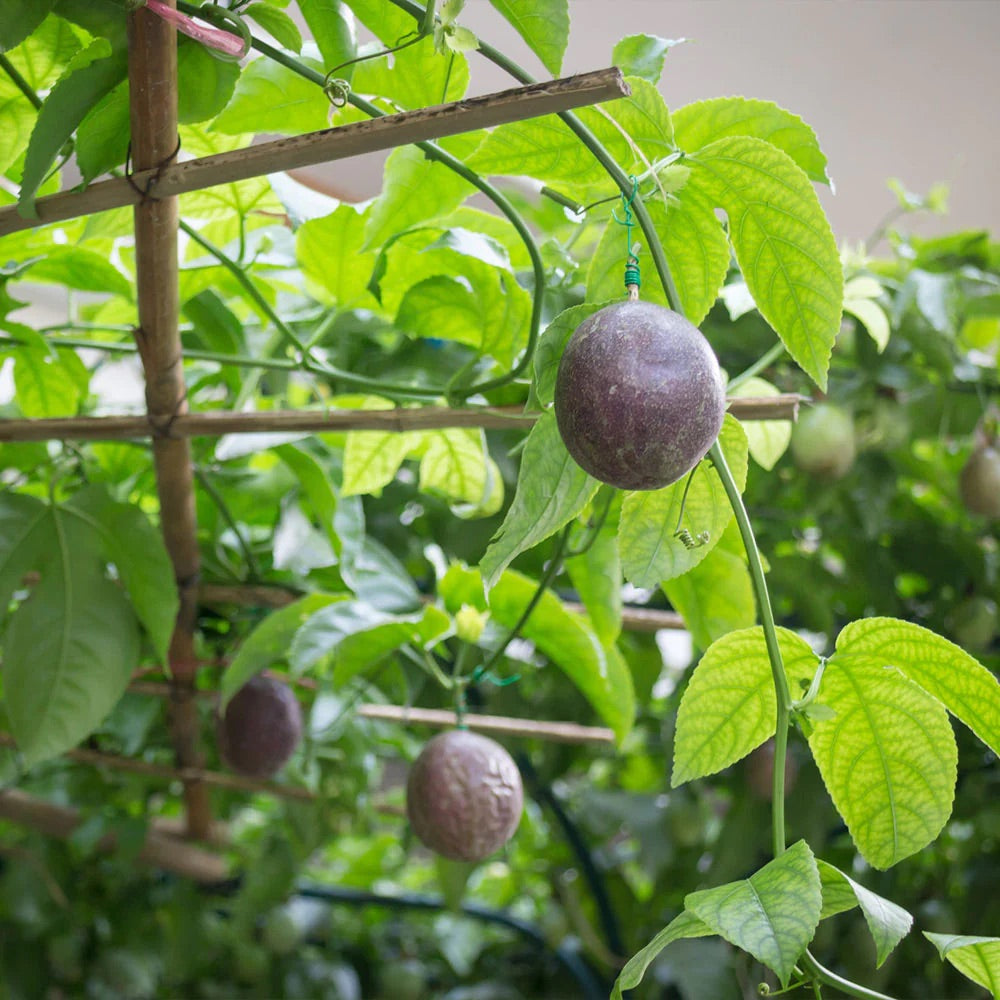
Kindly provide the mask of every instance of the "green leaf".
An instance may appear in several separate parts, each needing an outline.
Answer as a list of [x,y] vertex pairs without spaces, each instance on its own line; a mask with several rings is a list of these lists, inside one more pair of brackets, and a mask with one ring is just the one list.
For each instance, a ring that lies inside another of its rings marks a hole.
[[77,290],[95,292],[105,292],[120,296],[130,301],[133,299],[132,286],[126,277],[104,256],[86,248],[67,246],[54,246],[45,256],[31,263],[20,273],[19,277],[36,282],[59,284]]
[[117,86],[92,107],[82,120],[77,131],[76,144],[76,161],[85,183],[110,170],[125,163],[129,147],[130,131],[129,94],[127,81]]
[[334,602],[345,601],[348,596],[343,594],[312,593],[268,615],[250,634],[242,643],[220,680],[220,706],[223,710],[232,697],[246,682],[263,670],[289,659],[290,647],[297,632],[316,612]]
[[394,480],[401,464],[419,441],[417,436],[405,432],[399,433],[376,431],[353,431],[347,433],[344,449],[343,480],[341,490],[343,496],[368,494],[379,496],[383,488]]
[[[461,54],[439,54],[435,52],[433,39],[428,37],[391,55],[356,64],[352,80],[352,89],[359,93],[381,97],[404,109],[414,109],[462,99],[470,83],[467,59]],[[409,19],[408,30],[415,30],[415,22]]]
[[838,649],[826,666],[819,692],[820,703],[834,713],[833,719],[815,718],[808,743],[836,808],[844,819],[859,851],[873,867],[885,869],[921,849],[935,839],[950,815],[956,779],[957,748],[944,707],[917,685],[873,654],[853,650],[848,652]]
[[639,985],[649,966],[666,946],[675,941],[686,938],[694,938],[708,936],[714,933],[708,925],[688,911],[682,911],[643,948],[632,957],[623,968],[614,985],[610,1000],[623,1000],[623,990],[631,989]]
[[[190,39],[180,37],[178,45],[178,121],[186,125],[211,120],[224,109],[232,98],[240,76],[240,67],[238,63],[221,60],[213,56],[205,46]],[[288,16],[273,8],[267,7],[283,17]]]
[[0,52],[4,52],[17,46],[37,29],[54,5],[56,0],[0,0]]
[[28,767],[72,748],[102,722],[124,692],[138,660],[140,645],[137,621],[121,590],[105,578],[99,554],[100,536],[81,520],[57,509],[50,509],[47,520],[48,544],[39,567],[41,580],[11,617],[4,640],[3,676],[5,707],[13,735]]
[[[635,710],[635,701],[631,675],[626,664],[614,646],[602,643],[585,617],[569,611],[553,592],[546,590],[521,630],[521,636],[529,641],[574,683],[597,712],[612,729],[620,745],[632,727]],[[537,590],[537,582],[514,571],[508,571],[501,576],[489,593],[489,610],[493,619],[506,628],[513,628]]]
[[[10,61],[36,93],[49,90],[82,47],[78,31],[62,17],[53,15],[48,17],[15,49],[9,53]],[[58,7],[63,7],[66,0],[58,0]],[[124,17],[120,21],[124,29]],[[121,39],[124,43],[124,30]],[[42,7],[48,0],[43,0]]]
[[267,58],[257,58],[244,68],[238,79],[232,99],[211,125],[214,130],[231,135],[248,133],[271,132],[282,134],[298,134],[327,128],[330,105],[321,88],[284,66]]
[[70,372],[51,351],[41,351],[31,348],[22,348],[17,352],[14,365],[14,377],[17,403],[23,415],[29,418],[42,418],[75,415],[80,404],[80,392],[78,384]]
[[30,103],[11,82],[0,77],[0,173],[4,173],[23,153],[27,145],[36,117],[36,112]]
[[114,501],[104,486],[94,485],[77,492],[66,505],[69,510],[80,514],[90,526],[100,532],[103,552],[115,566],[129,596],[134,611],[149,635],[160,662],[165,663],[179,605],[179,600],[172,564],[160,532],[137,506]]
[[671,604],[681,614],[696,647],[704,651],[716,640],[733,630],[751,627],[756,621],[756,605],[751,581],[735,519],[725,531],[719,545],[699,564],[680,576],[663,583],[662,587]]
[[677,144],[688,153],[696,152],[718,139],[736,136],[748,137],[764,140],[784,152],[815,182],[831,184],[826,172],[827,160],[821,149],[815,131],[798,116],[769,101],[747,99],[743,97],[722,97],[692,103],[676,110],[673,115]]
[[[596,633],[605,644],[615,643],[620,633],[623,601],[622,594],[622,574],[617,542],[617,518],[608,515],[585,551],[581,554],[567,558],[565,564],[566,570],[587,612]],[[597,516],[594,509],[602,507],[602,498],[598,493],[598,502],[591,505],[591,516]],[[590,527],[586,526],[581,529],[581,535],[589,535]],[[610,487],[604,486],[603,492],[611,491]]]
[[692,169],[686,185],[727,212],[731,242],[745,279],[763,317],[775,329],[791,355],[820,388],[825,389],[831,349],[840,327],[843,293],[843,275],[837,246],[828,222],[807,176],[788,155],[763,140],[742,136],[718,139],[685,159]]
[[391,236],[417,224],[448,216],[475,190],[470,183],[442,164],[429,160],[420,149],[414,146],[404,146],[393,151],[386,161],[382,192],[373,205],[367,221],[365,249],[381,248]]
[[950,963],[967,978],[989,990],[994,1000],[1000,999],[1000,938],[985,937],[961,936],[923,932],[925,937],[937,948],[941,957]]
[[308,289],[326,304],[335,304],[343,308],[378,308],[378,304],[366,287],[377,259],[375,253],[363,252],[365,217],[349,205],[342,205],[328,216],[306,222],[298,230],[296,236],[296,255],[307,281]]
[[[823,916],[831,915],[828,911],[833,903],[837,907],[831,912],[839,912],[859,904],[876,946],[877,967],[881,967],[889,955],[899,942],[911,929],[913,918],[906,910],[860,885],[838,869],[822,860],[817,860],[823,888]],[[846,906],[841,898],[846,895],[852,899]]]
[[242,10],[242,15],[255,21],[283,47],[297,53],[301,52],[303,41],[302,36],[297,25],[288,14],[268,3],[256,2],[250,4]]
[[625,76],[640,77],[654,84],[658,82],[663,70],[666,55],[670,48],[682,43],[684,39],[673,40],[647,34],[637,34],[624,37],[613,47],[612,64],[618,66]]
[[512,560],[560,529],[580,512],[595,494],[600,484],[577,466],[566,450],[559,435],[553,412],[544,412],[528,435],[523,455],[521,469],[514,498],[505,518],[482,558],[480,568],[488,587],[492,587]]
[[515,29],[541,61],[547,70],[555,76],[559,74],[568,39],[570,27],[568,0],[490,0],[491,4]]
[[51,528],[49,509],[46,504],[34,497],[5,491],[0,494],[0,624],[5,617],[15,590],[21,588],[24,576],[38,564],[49,543]]
[[777,974],[783,986],[787,986],[795,965],[812,939],[819,922],[822,902],[820,878],[815,859],[807,844],[800,840],[748,879],[689,894],[685,899],[685,908],[731,944],[749,953]]
[[917,684],[941,703],[996,753],[1000,754],[1000,684],[995,676],[962,648],[924,627],[893,618],[877,617],[851,622],[837,637],[837,653],[861,654],[887,668],[893,668]]
[[[554,114],[529,120],[502,125],[492,130],[467,163],[481,173],[507,175],[529,175],[546,182],[567,186],[579,197],[592,190],[606,191],[611,184],[604,169],[563,121]],[[654,85],[642,79],[629,78],[632,94],[593,108],[583,108],[576,114],[607,149],[611,156],[629,173],[643,173],[654,163],[675,151],[669,110]]]
[[[308,26],[310,32],[322,55],[325,69],[331,71],[342,63],[354,58],[357,53],[355,40],[353,19],[347,6],[339,0],[299,0],[298,6]],[[345,67],[337,73],[347,80],[351,78],[353,67]]]
[[437,431],[423,432],[420,446],[419,489],[424,492],[442,496],[449,502],[479,507],[488,500],[494,486],[496,475],[488,456],[484,432],[480,429],[466,428],[450,428]]
[[[788,448],[791,439],[792,425],[791,420],[759,420],[746,422],[742,425],[747,438],[749,452],[758,465],[770,471]],[[753,377],[748,379],[730,392],[730,396],[735,398],[750,397],[774,397],[780,394],[778,389],[764,379]]]
[[[730,261],[729,246],[710,201],[696,190],[685,187],[675,194],[668,205],[659,200],[647,201],[646,206],[660,239],[679,296],[682,313],[696,326],[703,321],[714,303],[725,280]],[[611,219],[592,258],[587,277],[587,300],[599,301],[622,297],[624,286],[625,243],[622,226]],[[667,297],[649,254],[640,254],[643,299],[667,306]]]
[[113,51],[106,39],[98,39],[74,59],[67,72],[49,93],[40,110],[27,150],[18,205],[18,212],[28,219],[37,217],[34,205],[37,192],[64,145],[90,109],[124,79],[127,71],[125,52]]
[[547,407],[553,402],[559,364],[567,342],[580,324],[591,315],[611,303],[608,301],[587,302],[566,309],[553,318],[540,337],[533,360],[534,383],[532,388],[540,406]]
[[434,605],[426,605],[419,611],[406,614],[393,614],[378,609],[363,601],[347,601],[331,605],[316,612],[304,623],[293,639],[288,655],[294,672],[301,674],[324,658],[331,665],[335,683],[342,685],[367,669],[404,644],[412,643],[421,648],[428,648],[440,640],[451,628],[451,617]]
[[[718,474],[708,459],[703,459],[690,476],[659,490],[626,493],[623,504],[619,538],[625,577],[636,586],[651,587],[680,575],[701,562],[718,542],[732,517],[732,510]],[[745,487],[747,469],[747,443],[742,427],[733,417],[726,415],[718,441],[740,489]],[[695,548],[687,548],[675,535],[679,525],[696,537],[708,531],[708,542]]]
[[[728,633],[711,645],[696,666],[678,709],[675,738],[672,787],[719,771],[741,759],[772,736],[776,725],[776,695],[763,630],[760,626]],[[777,633],[786,675],[790,678],[801,676],[812,678],[818,659],[806,642],[790,630],[779,628]]]
[[425,279],[407,290],[396,316],[396,326],[417,337],[453,340],[477,348],[483,355],[492,356],[505,365],[510,365],[526,344],[532,301],[512,275],[471,259],[464,267],[471,279],[471,286],[455,277],[440,275]]

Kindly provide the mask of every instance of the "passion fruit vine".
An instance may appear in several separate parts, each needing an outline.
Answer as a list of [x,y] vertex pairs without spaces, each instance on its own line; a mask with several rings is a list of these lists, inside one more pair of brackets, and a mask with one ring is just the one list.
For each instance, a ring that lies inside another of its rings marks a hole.
[[218,735],[221,753],[228,765],[237,773],[256,778],[270,778],[285,765],[299,744],[302,734],[302,718],[299,703],[291,689],[281,681],[257,674],[240,688],[228,703],[219,724]]
[[610,485],[629,490],[650,490],[664,487],[680,479],[698,463],[715,441],[722,426],[726,405],[724,387],[719,365],[708,343],[698,329],[675,311],[643,301],[624,301],[603,308],[586,319],[571,335],[560,362],[555,389],[555,415],[560,435],[571,456],[590,475]]
[[481,861],[498,850],[511,839],[518,826],[523,808],[523,786],[517,766],[504,748],[488,737],[462,730],[453,730],[436,735],[425,746],[412,765],[407,782],[407,814],[414,832],[423,844],[436,853],[450,859],[471,862]]

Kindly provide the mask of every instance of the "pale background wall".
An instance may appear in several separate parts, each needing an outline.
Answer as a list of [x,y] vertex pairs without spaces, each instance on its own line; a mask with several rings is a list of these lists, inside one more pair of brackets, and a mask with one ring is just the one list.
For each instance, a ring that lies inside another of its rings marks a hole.
[[[568,73],[608,66],[613,43],[624,35],[643,32],[693,40],[670,51],[660,89],[673,108],[696,99],[737,94],[775,101],[800,115],[817,130],[837,192],[819,191],[838,239],[862,239],[894,202],[884,183],[888,176],[897,176],[912,190],[923,193],[934,181],[946,181],[952,189],[950,218],[923,225],[923,232],[964,227],[989,228],[1000,238],[1000,115],[1000,0],[570,0],[572,30],[563,70]],[[524,66],[539,77],[547,74],[486,0],[469,0],[459,21],[508,53],[524,54]],[[324,173],[361,198],[376,192],[378,176],[370,161],[342,164]],[[472,54],[474,93],[507,87],[509,79]]]

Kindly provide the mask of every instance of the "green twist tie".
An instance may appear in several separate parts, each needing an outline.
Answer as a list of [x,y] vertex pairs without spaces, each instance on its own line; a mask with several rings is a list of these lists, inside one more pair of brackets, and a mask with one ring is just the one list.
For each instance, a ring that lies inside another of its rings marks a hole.
[[641,276],[640,267],[638,261],[634,256],[630,256],[627,260],[624,271],[624,283],[627,289],[630,286],[641,287]]

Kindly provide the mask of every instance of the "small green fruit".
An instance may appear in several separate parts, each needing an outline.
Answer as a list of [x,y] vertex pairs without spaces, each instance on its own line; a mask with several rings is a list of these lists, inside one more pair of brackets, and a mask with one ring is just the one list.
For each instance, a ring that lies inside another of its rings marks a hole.
[[263,927],[263,942],[266,949],[275,955],[285,956],[294,952],[301,942],[303,937],[302,929],[293,915],[286,908],[279,908],[268,914]]
[[412,765],[407,781],[407,813],[415,834],[430,850],[453,860],[480,861],[494,853],[510,840],[518,826],[523,808],[523,786],[517,766],[504,748],[488,737],[462,730],[452,730],[438,735],[429,741]]
[[960,494],[963,504],[970,513],[981,515],[991,518],[1000,518],[1000,452],[993,445],[983,445],[975,450],[961,470],[959,481]]
[[988,648],[997,632],[998,622],[998,609],[995,601],[981,596],[975,596],[964,599],[953,609],[951,617],[951,630],[956,642],[965,649],[971,652],[979,652]]
[[839,479],[849,471],[855,461],[856,453],[853,421],[848,413],[833,404],[825,402],[803,412],[794,427],[791,442],[791,449],[794,461],[799,468],[819,478],[831,480]]
[[571,335],[559,364],[554,396],[554,410],[560,435],[571,456],[587,473],[610,485],[629,490],[656,490],[680,479],[699,462],[718,437],[727,405],[719,365],[708,343],[699,330],[679,314],[653,303],[626,300],[603,308],[586,319]]

